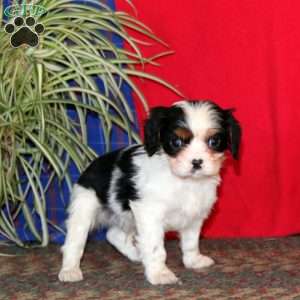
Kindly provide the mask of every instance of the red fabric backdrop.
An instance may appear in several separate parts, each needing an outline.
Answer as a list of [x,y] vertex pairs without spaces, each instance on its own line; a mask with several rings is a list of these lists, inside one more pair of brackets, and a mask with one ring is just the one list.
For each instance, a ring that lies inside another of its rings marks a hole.
[[[240,161],[236,166],[229,157],[223,173],[223,183],[219,192],[219,201],[205,227],[204,233],[205,237],[230,237],[277,236],[300,233],[300,191],[299,154],[300,138],[299,130],[300,122],[299,102],[300,88],[300,0],[243,0],[220,0],[216,1],[206,0],[139,0],[134,2],[138,12],[137,18],[146,24],[177,53],[160,60],[162,67],[158,68],[148,67],[147,70],[167,80],[177,86],[187,98],[212,99],[225,108],[236,107],[236,117],[240,120],[243,130],[243,141]],[[137,82],[145,94],[151,106],[158,105],[167,105],[180,98],[167,90],[150,82]],[[124,0],[118,0],[117,9],[131,10]],[[155,46],[145,49],[144,53],[149,55],[163,48]],[[140,111],[141,119],[145,115]]]

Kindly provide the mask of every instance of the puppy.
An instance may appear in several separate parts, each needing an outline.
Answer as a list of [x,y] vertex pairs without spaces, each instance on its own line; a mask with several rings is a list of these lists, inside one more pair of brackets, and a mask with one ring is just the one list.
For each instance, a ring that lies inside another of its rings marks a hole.
[[178,279],[166,265],[166,252],[164,246],[164,235],[166,231],[174,230],[179,232],[184,264],[186,268],[198,269],[212,265],[214,261],[210,258],[200,254],[198,245],[200,232],[203,222],[208,216],[216,199],[216,191],[220,181],[220,170],[225,157],[224,151],[228,148],[236,160],[240,141],[241,131],[238,121],[232,116],[232,110],[223,110],[211,101],[180,101],[169,107],[157,107],[152,109],[144,127],[145,139],[144,145],[135,145],[106,154],[96,159],[83,173],[75,185],[72,193],[67,224],[67,234],[64,246],[62,247],[63,261],[59,277],[60,281],[79,281],[83,279],[80,264],[89,231],[100,225],[108,227],[107,240],[120,252],[131,260],[144,264],[146,278],[152,285],[177,283]]

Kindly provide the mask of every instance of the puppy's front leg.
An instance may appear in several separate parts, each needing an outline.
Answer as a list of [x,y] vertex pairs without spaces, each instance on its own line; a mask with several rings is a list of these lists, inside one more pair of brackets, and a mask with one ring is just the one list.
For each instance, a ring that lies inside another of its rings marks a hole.
[[135,217],[137,230],[138,234],[137,239],[139,249],[141,256],[142,262],[145,268],[145,274],[148,281],[153,285],[164,284],[173,284],[178,282],[178,279],[175,275],[166,265],[166,251],[164,247],[164,231],[162,221],[157,210],[153,210],[153,206],[150,211],[144,207],[142,203],[132,203],[131,207]]
[[183,262],[186,268],[197,269],[208,267],[214,264],[214,260],[209,257],[200,254],[199,247],[199,237],[200,231],[203,221],[195,221],[188,227],[180,231],[181,241],[181,247],[183,254]]

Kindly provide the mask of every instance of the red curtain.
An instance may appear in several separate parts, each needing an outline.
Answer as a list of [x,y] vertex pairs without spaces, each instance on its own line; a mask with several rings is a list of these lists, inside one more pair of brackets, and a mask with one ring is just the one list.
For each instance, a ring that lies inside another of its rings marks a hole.
[[[197,99],[211,99],[225,108],[236,107],[236,117],[240,120],[243,130],[243,139],[240,161],[236,164],[229,158],[223,171],[223,181],[219,193],[219,201],[204,228],[204,236],[209,237],[242,237],[279,236],[300,233],[300,136],[299,132],[300,120],[299,99],[300,93],[300,0],[220,0],[216,1],[206,0],[140,0],[134,2],[138,13],[137,17],[151,28],[155,34],[167,42],[176,53],[160,60],[162,67],[147,67],[147,71],[151,72],[173,83],[188,98]],[[151,106],[158,105],[168,105],[180,98],[161,86],[145,81],[139,81],[138,84],[146,96]],[[149,55],[156,51],[162,51],[162,47],[155,46],[144,49],[144,54]],[[131,10],[124,0],[118,0],[117,9]],[[141,120],[145,115],[140,111]]]

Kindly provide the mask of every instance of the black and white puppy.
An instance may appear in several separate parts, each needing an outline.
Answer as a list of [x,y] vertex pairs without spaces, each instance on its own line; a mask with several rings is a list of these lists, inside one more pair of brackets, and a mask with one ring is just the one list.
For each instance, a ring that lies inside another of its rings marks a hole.
[[67,234],[65,243],[62,248],[63,262],[59,277],[60,281],[78,281],[83,279],[80,264],[89,231],[100,225],[108,226],[107,240],[117,249],[131,260],[143,263],[146,277],[151,284],[166,284],[175,283],[179,280],[166,265],[166,252],[164,246],[164,235],[167,230],[179,231],[184,265],[188,268],[197,269],[210,266],[214,263],[212,259],[199,253],[198,245],[201,226],[209,214],[216,199],[216,191],[220,181],[220,170],[225,157],[224,151],[229,148],[234,158],[237,158],[241,132],[239,124],[232,114],[232,110],[224,110],[210,101],[180,101],[169,107],[157,107],[152,109],[149,117],[145,123],[145,145],[134,145],[99,157],[83,172],[73,190],[67,223]]

